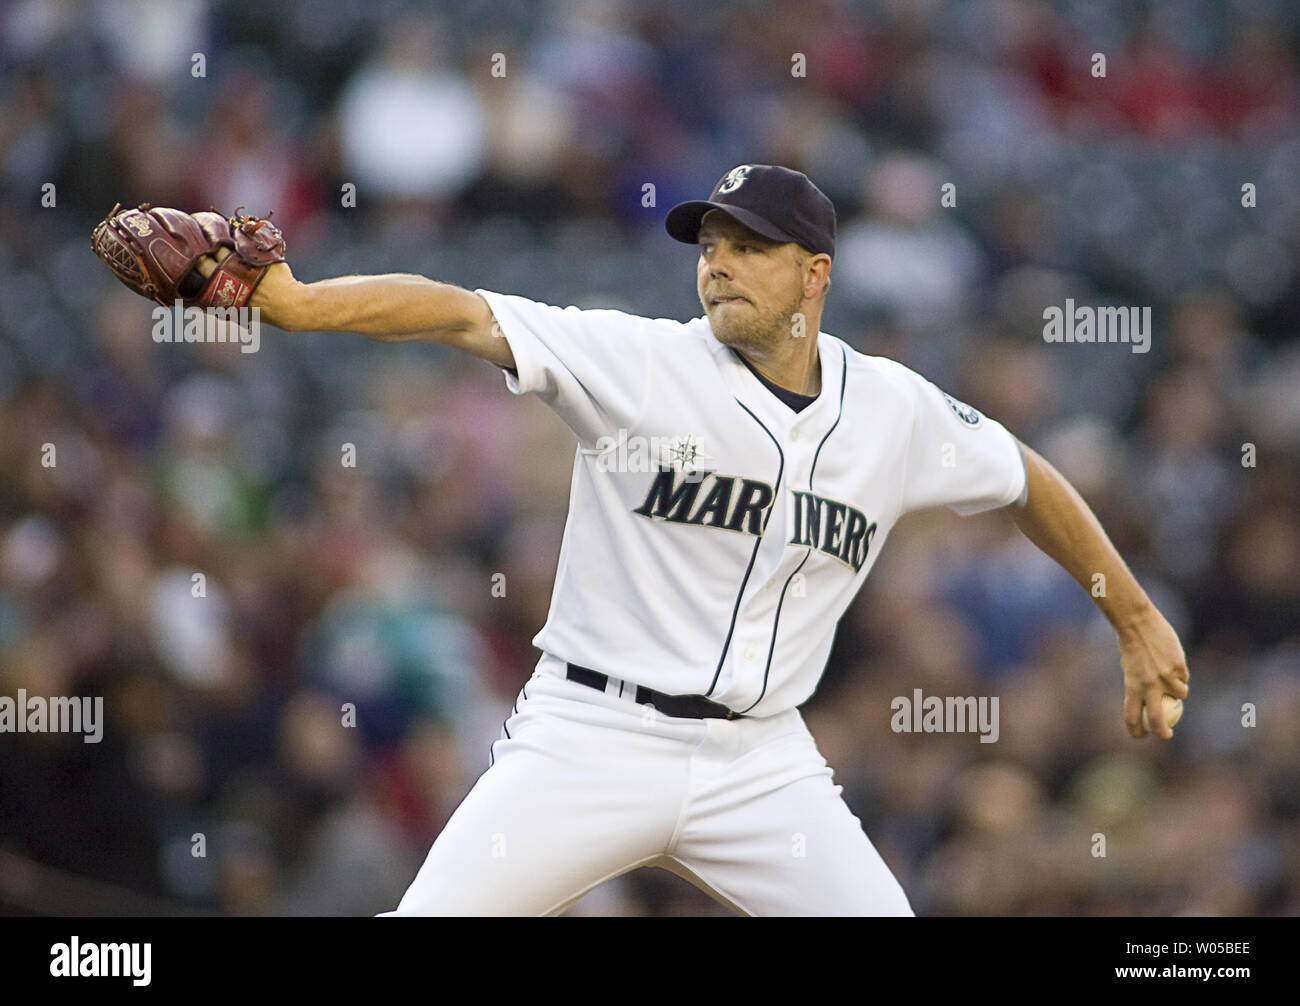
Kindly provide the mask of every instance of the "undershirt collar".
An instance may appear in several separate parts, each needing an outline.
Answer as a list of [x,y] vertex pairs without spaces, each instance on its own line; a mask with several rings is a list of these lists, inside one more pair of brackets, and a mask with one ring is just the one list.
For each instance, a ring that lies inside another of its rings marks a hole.
[[794,392],[776,384],[765,377],[740,353],[736,351],[736,355],[746,366],[763,384],[773,394],[796,413],[801,411],[810,405],[817,399],[818,395],[806,395]]

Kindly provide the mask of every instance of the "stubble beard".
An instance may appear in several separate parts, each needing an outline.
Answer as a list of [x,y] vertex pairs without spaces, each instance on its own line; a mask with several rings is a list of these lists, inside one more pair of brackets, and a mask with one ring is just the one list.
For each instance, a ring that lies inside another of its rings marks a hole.
[[715,337],[721,342],[736,351],[749,355],[767,356],[784,341],[793,337],[793,316],[799,311],[802,304],[802,295],[797,291],[789,304],[782,308],[766,311],[750,305],[748,310],[741,309],[728,318],[719,318],[716,323],[711,322]]

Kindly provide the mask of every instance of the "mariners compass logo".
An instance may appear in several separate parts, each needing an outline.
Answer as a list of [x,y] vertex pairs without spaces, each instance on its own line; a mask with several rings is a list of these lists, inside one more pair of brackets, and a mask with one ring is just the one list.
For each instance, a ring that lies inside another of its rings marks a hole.
[[596,467],[598,471],[639,473],[666,470],[679,473],[686,473],[697,482],[701,477],[704,463],[716,460],[703,450],[699,436],[693,433],[671,436],[643,436],[621,429],[616,436],[601,436],[596,443]]
[[699,463],[713,458],[703,452],[697,437],[692,433],[670,439],[661,445],[660,460],[662,465],[675,471],[694,471],[698,469]]
[[972,427],[978,426],[982,419],[981,414],[972,407],[954,398],[946,393],[941,392],[948,405],[962,421]]
[[717,190],[718,194],[728,193],[734,191],[740,187],[746,179],[753,165],[741,165],[728,172],[724,179],[719,185]]

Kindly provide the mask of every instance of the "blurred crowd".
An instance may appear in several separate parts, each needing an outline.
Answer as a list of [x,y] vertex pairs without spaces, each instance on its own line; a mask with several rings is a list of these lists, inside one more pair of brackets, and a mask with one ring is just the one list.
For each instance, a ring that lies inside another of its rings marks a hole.
[[[275,213],[299,279],[395,270],[534,298],[683,319],[698,316],[693,255],[662,232],[667,207],[703,195],[735,163],[781,163],[804,170],[837,202],[840,239],[823,327],[863,351],[899,359],[1003,423],[1073,479],[1188,649],[1192,694],[1172,743],[1126,736],[1116,638],[1086,594],[1000,515],[917,514],[901,523],[840,630],[823,685],[803,713],[864,827],[922,914],[1295,914],[1300,911],[1300,397],[1300,8],[1285,2],[774,1],[741,3],[473,0],[456,3],[14,0],[0,18],[0,695],[104,695],[107,730],[97,746],[70,735],[0,735],[0,911],[371,914],[394,907],[445,820],[482,770],[518,687],[533,672],[565,516],[573,441],[539,401],[514,399],[491,366],[426,344],[385,345],[348,334],[263,332],[261,349],[153,343],[148,305],[121,287],[89,251],[90,228],[118,202]],[[1000,697],[1001,736],[893,734],[889,700],[913,692]],[[1043,309],[1075,303],[1152,306],[1152,348],[1043,342]],[[575,914],[723,914],[701,894],[660,871],[637,871],[590,894]]]

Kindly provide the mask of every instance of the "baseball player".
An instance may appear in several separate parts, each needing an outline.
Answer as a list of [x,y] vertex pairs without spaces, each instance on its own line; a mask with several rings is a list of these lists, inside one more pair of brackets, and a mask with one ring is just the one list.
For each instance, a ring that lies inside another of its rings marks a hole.
[[533,641],[543,654],[505,719],[487,768],[442,831],[393,915],[557,914],[599,884],[637,867],[655,865],[679,874],[737,913],[752,915],[911,915],[908,898],[847,806],[799,712],[823,673],[838,621],[862,585],[899,517],[914,510],[944,505],[963,515],[1006,507],[1021,530],[1086,588],[1102,573],[1108,589],[1095,601],[1117,631],[1124,682],[1123,719],[1134,738],[1152,732],[1169,739],[1161,697],[1186,697],[1188,672],[1178,638],[1132,576],[1081,497],[1054,468],[1000,425],[895,361],[862,354],[819,328],[835,250],[836,216],[830,201],[802,172],[751,163],[728,170],[706,200],[678,204],[665,219],[671,237],[698,247],[697,290],[704,314],[685,323],[606,310],[562,308],[482,289],[472,291],[413,275],[353,276],[303,284],[281,260],[267,267],[251,299],[265,319],[286,330],[349,330],[387,341],[419,339],[456,347],[500,367],[511,393],[537,395],[559,414],[576,437],[570,504],[548,620]]

